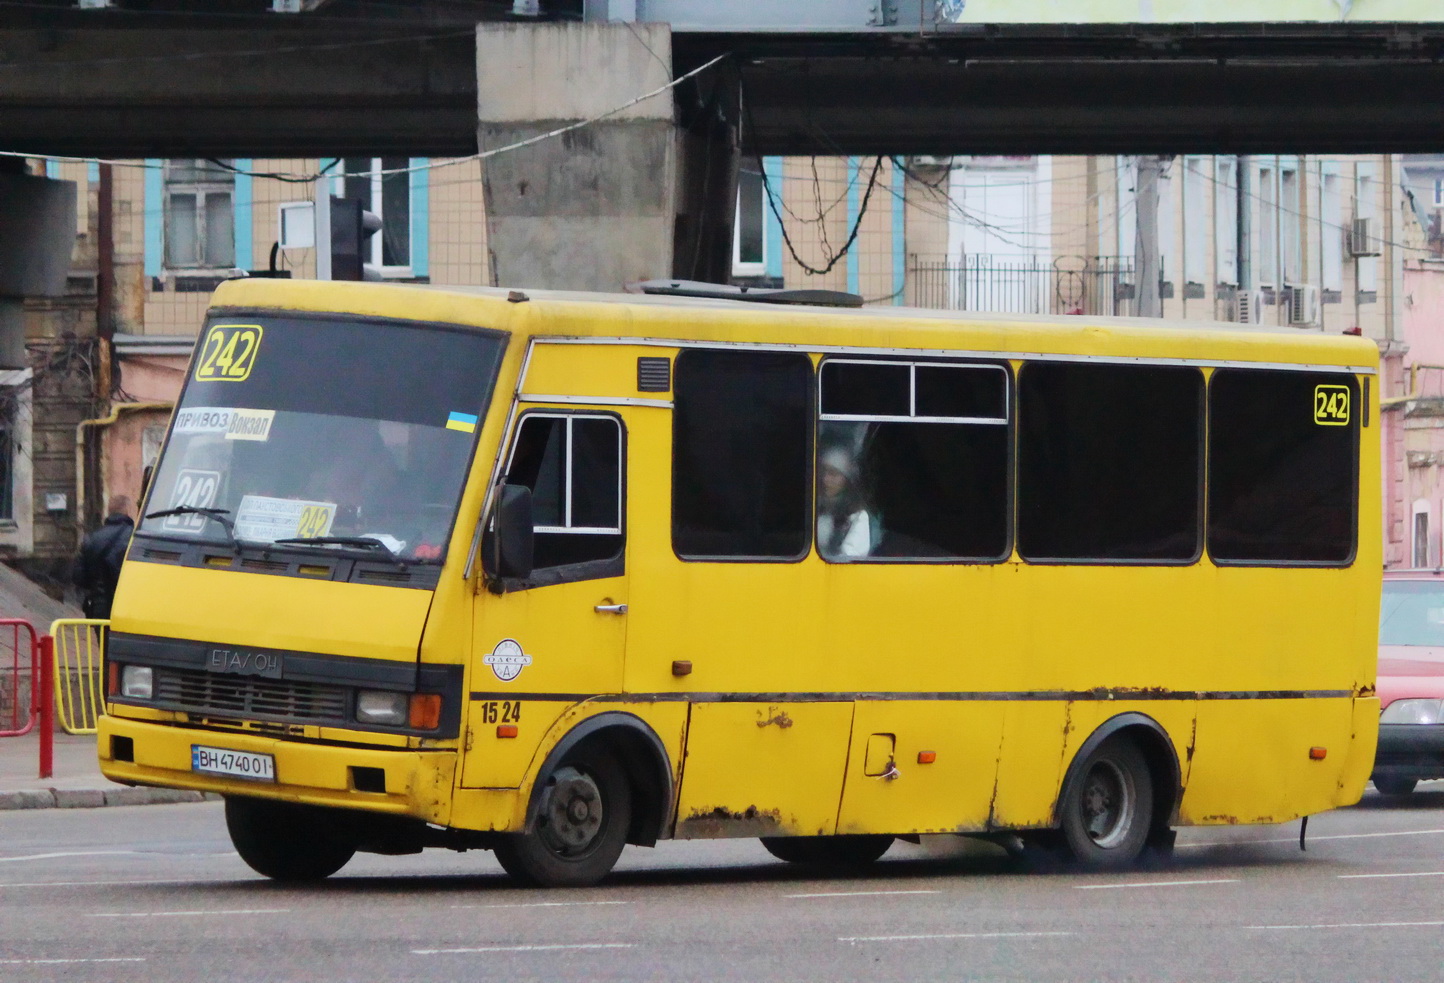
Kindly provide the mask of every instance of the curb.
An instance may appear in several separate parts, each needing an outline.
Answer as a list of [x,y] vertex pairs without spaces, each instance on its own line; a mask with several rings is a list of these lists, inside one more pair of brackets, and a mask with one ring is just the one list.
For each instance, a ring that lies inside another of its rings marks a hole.
[[220,795],[188,790],[136,787],[116,787],[104,789],[41,789],[0,792],[0,811],[30,809],[63,808],[92,808],[110,806],[173,804],[220,800]]

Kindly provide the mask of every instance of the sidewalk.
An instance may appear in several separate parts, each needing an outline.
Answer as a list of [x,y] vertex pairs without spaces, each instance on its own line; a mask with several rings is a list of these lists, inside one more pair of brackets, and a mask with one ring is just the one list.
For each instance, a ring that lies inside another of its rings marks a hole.
[[33,732],[21,737],[0,737],[0,810],[47,808],[85,808],[118,805],[162,804],[203,801],[207,796],[199,792],[171,789],[130,787],[111,782],[100,773],[96,755],[96,738],[92,735],[54,734],[53,777],[38,779],[39,735]]

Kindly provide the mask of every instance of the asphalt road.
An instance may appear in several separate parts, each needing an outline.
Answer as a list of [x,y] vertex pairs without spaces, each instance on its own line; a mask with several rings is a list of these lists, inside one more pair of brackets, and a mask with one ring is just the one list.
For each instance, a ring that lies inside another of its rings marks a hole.
[[1238,980],[1380,981],[1444,979],[1444,781],[1400,803],[1369,793],[1358,807],[1313,818],[1307,853],[1297,849],[1298,825],[1183,830],[1174,862],[1163,868],[1106,875],[1026,868],[987,846],[959,850],[957,840],[898,845],[861,876],[819,877],[775,861],[754,841],[666,843],[652,850],[628,848],[615,874],[595,889],[542,891],[514,888],[488,853],[429,852],[410,857],[359,856],[332,880],[303,888],[279,887],[253,874],[230,850],[219,803],[0,813],[0,981],[412,981],[586,981]]

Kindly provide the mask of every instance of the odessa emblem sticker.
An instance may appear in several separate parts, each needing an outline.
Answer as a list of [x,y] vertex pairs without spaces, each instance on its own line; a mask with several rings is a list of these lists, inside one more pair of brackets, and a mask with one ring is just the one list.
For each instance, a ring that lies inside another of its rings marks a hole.
[[504,639],[495,646],[492,652],[484,657],[483,662],[490,666],[498,679],[509,682],[517,677],[525,667],[532,663],[532,657],[526,654],[520,644],[512,639]]

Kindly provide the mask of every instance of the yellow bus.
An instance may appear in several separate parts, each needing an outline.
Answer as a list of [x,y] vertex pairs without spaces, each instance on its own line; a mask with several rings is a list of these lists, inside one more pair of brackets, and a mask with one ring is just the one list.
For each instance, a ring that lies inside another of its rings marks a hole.
[[244,279],[216,291],[122,574],[114,606],[98,755],[114,781],[220,792],[236,850],[259,873],[285,881],[326,878],[358,852],[409,853],[431,846],[492,849],[514,879],[543,886],[595,883],[629,842],[755,836],[778,859],[816,865],[866,864],[900,838],[959,833],[1045,847],[1104,869],[1171,847],[1175,826],[1281,822],[1357,801],[1372,767],[1379,709],[1373,686],[1381,572],[1377,349],[1366,339],[1192,324],[740,302],[726,297],[619,296]]

